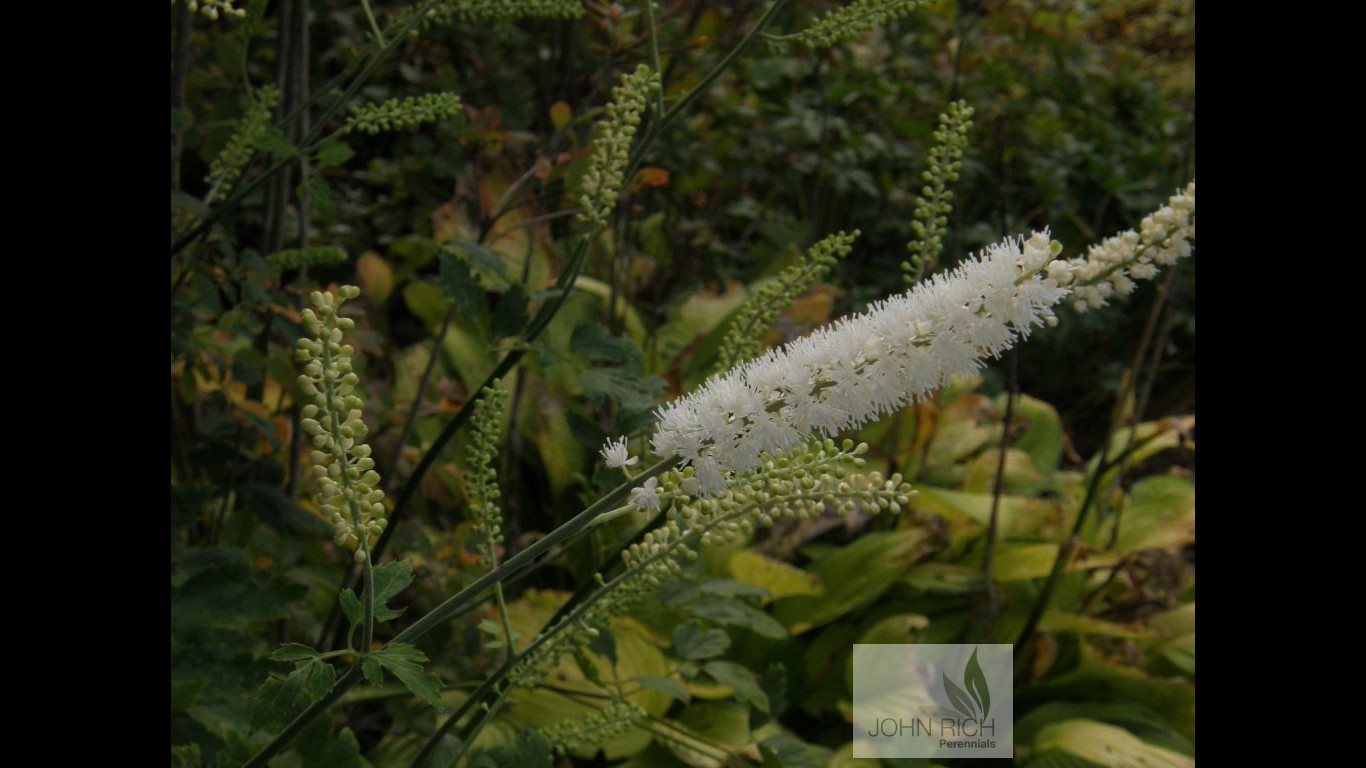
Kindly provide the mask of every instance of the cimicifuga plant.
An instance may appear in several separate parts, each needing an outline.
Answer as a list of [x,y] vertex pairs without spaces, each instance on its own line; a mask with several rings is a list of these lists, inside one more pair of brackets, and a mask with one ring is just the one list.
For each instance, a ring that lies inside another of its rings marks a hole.
[[763,351],[762,337],[780,313],[825,276],[838,261],[849,254],[860,232],[856,230],[851,233],[840,232],[825,238],[813,245],[797,263],[783,270],[775,279],[758,290],[744,302],[737,311],[718,351],[717,363],[719,368],[726,369],[757,356]]
[[451,93],[434,93],[413,97],[391,99],[378,104],[360,105],[354,108],[343,129],[343,133],[358,132],[372,135],[388,131],[413,130],[422,125],[452,118],[460,114],[462,106],[458,95]]
[[852,40],[860,35],[903,17],[920,6],[928,4],[929,0],[855,0],[849,4],[830,10],[801,32],[789,35],[769,37],[777,43],[793,43],[815,48],[829,48]]
[[945,113],[940,115],[937,129],[932,136],[933,144],[929,153],[928,166],[922,175],[925,185],[916,199],[911,223],[912,237],[907,247],[911,257],[901,265],[905,283],[912,285],[918,283],[927,272],[932,272],[943,251],[943,240],[947,233],[953,198],[952,184],[957,180],[962,167],[964,150],[967,146],[967,135],[972,126],[973,109],[964,101],[958,101],[949,105]]
[[240,176],[254,153],[253,144],[267,129],[273,111],[278,103],[279,91],[274,85],[266,85],[256,91],[246,112],[241,118],[227,144],[211,164],[209,173],[205,181],[209,188],[204,200],[210,204],[220,198],[224,193]]
[[619,84],[612,89],[612,99],[604,109],[604,115],[598,126],[598,133],[592,144],[592,152],[580,191],[580,221],[594,228],[606,225],[619,200],[625,169],[629,160],[631,145],[650,97],[658,88],[658,73],[649,65],[641,64],[631,73],[623,76]]

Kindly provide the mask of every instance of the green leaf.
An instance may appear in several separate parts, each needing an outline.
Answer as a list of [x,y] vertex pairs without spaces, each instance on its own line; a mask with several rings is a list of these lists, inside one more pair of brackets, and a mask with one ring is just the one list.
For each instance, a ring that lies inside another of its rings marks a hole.
[[335,680],[335,670],[328,664],[316,660],[299,666],[284,680],[272,676],[259,688],[254,698],[250,718],[250,730],[254,732],[259,729],[276,730],[283,727],[310,704],[329,692]]
[[706,618],[721,624],[739,626],[749,629],[762,636],[774,639],[782,639],[788,636],[787,627],[763,611],[741,602],[716,595],[703,595],[683,608],[684,610],[702,618]]
[[317,161],[320,166],[329,167],[339,166],[356,154],[346,143],[336,140],[332,140],[325,143],[318,148],[316,155]]
[[252,146],[277,158],[287,158],[297,156],[298,148],[279,130],[271,128],[264,131],[252,140]]
[[362,604],[352,589],[348,588],[342,591],[339,598],[340,606],[345,616],[352,627],[359,625],[363,620],[364,609]]
[[775,617],[795,635],[825,624],[874,602],[925,554],[931,549],[930,537],[921,529],[902,530],[867,534],[818,561],[810,570],[824,586],[824,593],[814,596],[798,595],[777,601],[774,607]]
[[703,629],[700,622],[690,621],[675,628],[672,636],[675,655],[682,660],[697,660],[717,656],[725,652],[730,647],[730,637],[721,629]]
[[604,364],[621,364],[641,360],[641,354],[628,339],[612,336],[605,326],[595,323],[586,323],[575,328],[570,339],[570,350],[593,363]]
[[990,707],[990,694],[986,678],[977,658],[976,648],[967,662],[964,673],[964,684],[976,702],[981,713],[980,719],[984,719],[988,716]]
[[972,719],[976,718],[972,703],[968,696],[959,686],[952,682],[945,673],[943,677],[944,688],[954,707],[966,718]]
[[193,125],[193,120],[191,115],[187,111],[173,106],[170,110],[170,133],[179,133],[187,129]]
[[307,178],[299,186],[297,191],[299,199],[309,205],[320,215],[329,219],[335,215],[335,208],[331,192],[323,179],[315,175]]
[[524,287],[520,284],[514,284],[500,298],[495,308],[492,320],[492,332],[495,339],[505,338],[519,334],[526,323],[528,301]]
[[178,763],[181,768],[201,768],[202,762],[202,756],[199,744],[190,744],[171,746],[171,752],[172,756]]
[[317,650],[305,645],[293,643],[285,643],[270,654],[270,660],[285,662],[298,662],[314,659],[320,654]]
[[401,615],[404,609],[392,609],[387,606],[388,601],[398,594],[412,582],[413,576],[411,565],[405,558],[374,568],[373,576],[375,589],[375,602],[374,617],[376,621],[387,621]]
[[485,245],[460,238],[446,246],[459,252],[468,263],[474,274],[483,278],[485,286],[495,292],[502,292],[512,285],[513,281],[508,272],[507,264],[497,252]]
[[383,668],[377,659],[376,660],[371,653],[362,659],[362,671],[365,678],[371,685],[378,686],[382,685],[383,681]]
[[818,595],[822,590],[819,581],[812,575],[790,564],[769,557],[749,549],[740,549],[732,554],[728,562],[728,570],[738,581],[758,586],[771,596],[766,599],[774,600],[796,595]]
[[736,699],[766,714],[770,712],[770,703],[767,695],[760,686],[756,675],[749,669],[739,664],[725,661],[708,661],[703,667],[704,671],[721,684],[734,689]]
[[691,701],[691,697],[685,685],[675,679],[653,676],[638,676],[634,678],[642,687],[662,693],[686,704]]
[[476,320],[482,317],[485,311],[483,292],[465,262],[454,254],[443,250],[439,255],[441,284],[445,295],[456,307],[456,312],[467,319]]
[[[772,765],[781,768],[826,768],[831,756],[829,750],[809,744],[790,734],[781,733],[761,741],[759,746],[766,754],[764,766]],[[768,755],[772,755],[772,763],[768,759]]]
[[442,705],[440,697],[441,682],[435,675],[425,672],[421,666],[429,659],[415,646],[400,643],[390,645],[378,651],[373,652],[366,658],[372,658],[395,676],[412,692],[425,702],[439,709]]
[[1051,724],[1039,730],[1033,744],[1033,753],[1041,757],[1055,750],[1102,765],[1149,766],[1168,768],[1194,768],[1194,758],[1175,751],[1147,743],[1122,728],[1088,719],[1074,719]]

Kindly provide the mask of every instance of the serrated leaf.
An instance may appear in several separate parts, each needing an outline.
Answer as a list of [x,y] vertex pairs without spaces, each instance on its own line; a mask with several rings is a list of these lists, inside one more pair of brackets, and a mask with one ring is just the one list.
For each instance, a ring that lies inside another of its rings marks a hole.
[[641,360],[641,354],[634,344],[627,339],[613,336],[605,327],[597,323],[586,323],[575,328],[571,336],[569,345],[570,351],[583,357],[592,363],[607,364],[620,364]]
[[526,324],[528,300],[524,287],[520,284],[514,284],[501,296],[494,310],[491,326],[493,337],[499,339],[517,335]]
[[966,718],[975,719],[972,702],[966,693],[944,673],[943,680],[945,691],[954,707]]
[[307,203],[318,213],[325,218],[331,219],[335,214],[335,207],[331,193],[326,183],[319,177],[315,175],[307,178],[298,188],[297,192],[300,200]]
[[355,155],[354,151],[344,142],[334,140],[324,143],[317,151],[316,157],[319,165],[326,167],[332,167],[340,165]]
[[964,685],[977,704],[983,720],[988,716],[990,707],[990,695],[986,678],[977,658],[977,652],[975,648],[966,665],[964,673]]
[[499,253],[486,245],[465,239],[458,239],[448,244],[448,247],[455,249],[466,260],[473,274],[486,280],[485,286],[496,292],[503,292],[514,282],[509,274],[507,264]]
[[675,679],[652,676],[639,676],[634,678],[642,687],[662,693],[686,704],[691,701],[691,697],[685,685]]
[[387,606],[388,601],[397,595],[413,581],[413,575],[411,565],[405,558],[374,568],[375,602],[374,616],[376,621],[386,621],[401,615],[404,609],[394,609]]
[[414,646],[400,643],[391,645],[367,655],[390,672],[412,692],[425,702],[439,709],[442,705],[440,695],[441,683],[438,677],[423,670],[422,665],[428,661],[427,656]]
[[770,710],[769,698],[759,685],[756,675],[749,669],[739,664],[725,661],[710,661],[703,665],[703,670],[718,682],[733,689],[737,700],[750,705],[756,709],[767,714]]
[[362,659],[361,665],[363,674],[367,682],[375,686],[383,685],[383,668],[377,659],[371,654]]
[[262,729],[274,730],[283,727],[310,704],[325,695],[335,682],[335,672],[330,665],[319,661],[299,665],[287,678],[270,677],[258,690],[254,698],[249,723],[250,731]]
[[672,636],[674,652],[678,658],[686,660],[697,660],[717,656],[725,652],[730,646],[730,637],[721,629],[704,629],[699,622],[690,621],[675,628]]
[[457,313],[466,318],[476,320],[482,317],[485,310],[483,292],[471,272],[468,265],[456,255],[443,250],[439,255],[440,269],[440,277],[443,291],[447,299],[455,304]]
[[297,148],[283,133],[276,129],[268,128],[254,138],[251,144],[255,148],[278,158],[287,158],[296,156],[298,152]]
[[274,650],[270,655],[270,660],[285,662],[298,662],[316,658],[320,654],[317,650],[305,645],[293,643],[286,643]]
[[774,639],[781,639],[788,636],[787,629],[778,621],[763,611],[742,602],[715,595],[703,595],[683,608],[694,615],[723,624],[743,627],[749,629],[762,636]]
[[351,589],[347,588],[342,591],[339,598],[340,606],[350,625],[354,627],[362,622],[364,609],[359,599]]

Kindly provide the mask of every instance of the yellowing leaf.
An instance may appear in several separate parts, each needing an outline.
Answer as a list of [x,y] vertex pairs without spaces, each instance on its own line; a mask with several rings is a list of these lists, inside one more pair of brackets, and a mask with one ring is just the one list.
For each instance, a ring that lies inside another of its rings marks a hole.
[[385,259],[373,251],[366,251],[357,261],[357,278],[361,288],[368,301],[375,305],[384,304],[394,288],[394,277],[392,269]]

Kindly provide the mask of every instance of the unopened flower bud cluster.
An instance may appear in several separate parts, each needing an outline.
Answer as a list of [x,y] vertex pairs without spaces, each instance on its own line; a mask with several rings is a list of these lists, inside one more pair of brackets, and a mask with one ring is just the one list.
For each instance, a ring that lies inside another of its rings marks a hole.
[[313,292],[310,297],[311,307],[302,312],[303,323],[311,335],[298,341],[296,355],[304,371],[297,381],[307,400],[301,411],[301,426],[312,443],[310,458],[321,507],[334,529],[336,542],[354,550],[358,563],[365,560],[370,538],[381,534],[386,524],[380,478],[374,467],[370,446],[363,440],[369,431],[362,419],[363,400],[355,393],[359,379],[352,366],[353,346],[343,343],[343,333],[355,327],[352,319],[340,316],[338,311],[346,300],[357,297],[361,291],[356,286],[341,286],[339,298],[328,292]]
[[462,105],[459,96],[453,93],[433,93],[415,97],[396,98],[377,104],[359,105],[353,108],[344,128],[345,133],[357,131],[372,135],[387,131],[410,130],[425,124],[455,117],[461,113]]
[[599,122],[597,138],[593,141],[592,152],[581,186],[580,201],[583,210],[579,215],[579,220],[594,227],[605,226],[617,204],[623,182],[624,169],[629,159],[631,143],[639,125],[649,97],[659,86],[658,74],[648,65],[642,64],[632,73],[624,76],[619,84],[612,89],[612,101],[605,106],[603,119]]
[[496,465],[501,441],[502,418],[509,396],[505,388],[495,385],[484,389],[472,420],[472,435],[468,448],[470,474],[468,482],[469,510],[474,533],[483,538],[484,546],[480,549],[479,560],[484,567],[491,568],[495,565],[493,554],[495,547],[504,540],[503,517],[499,503],[501,493],[497,483]]
[[571,721],[564,721],[539,729],[541,733],[556,751],[562,755],[571,750],[603,744],[626,732],[635,721],[642,721],[648,719],[648,712],[633,702],[615,698],[604,707],[582,719]]
[[860,232],[855,229],[852,233],[838,232],[823,239],[812,246],[802,260],[782,271],[775,280],[756,291],[737,311],[734,319],[718,350],[718,367],[725,369],[758,356],[764,349],[762,342],[765,333],[772,325],[777,315],[824,277],[839,260],[847,256]]
[[846,516],[862,509],[899,512],[907,506],[914,493],[898,474],[885,481],[878,472],[863,472],[866,445],[846,440],[841,446],[828,439],[816,440],[780,456],[765,456],[761,466],[737,475],[725,492],[709,497],[699,497],[700,485],[691,467],[662,473],[653,491],[654,505],[667,507],[666,521],[622,553],[627,570],[609,583],[597,576],[602,587],[582,608],[545,631],[555,636],[521,660],[509,678],[519,685],[532,687],[553,670],[561,658],[587,647],[601,627],[657,593],[659,585],[682,570],[684,562],[696,560],[702,548],[733,541],[784,518],[807,519],[832,511]]
[[228,187],[240,176],[254,152],[253,143],[266,129],[279,98],[279,91],[274,85],[267,85],[256,91],[252,102],[239,120],[228,142],[211,163],[205,182],[210,187],[204,202],[211,203],[220,198]]
[[[490,21],[511,21],[528,18],[569,20],[579,18],[584,12],[583,0],[440,0],[427,10],[421,24],[422,28],[442,27],[457,22],[469,24]],[[399,9],[399,24],[411,16],[412,8]]]
[[805,30],[784,39],[817,48],[827,48],[852,40],[862,34],[891,22],[909,13],[920,5],[926,4],[927,0],[857,0],[827,13]]
[[923,173],[924,186],[916,200],[911,227],[913,238],[908,244],[909,260],[902,263],[903,279],[910,285],[920,281],[929,266],[939,258],[943,248],[942,241],[948,230],[948,218],[952,211],[953,193],[950,186],[958,179],[964,151],[967,145],[967,133],[971,129],[973,110],[966,101],[952,102],[944,114],[940,115],[938,128],[934,133],[927,169]]
[[1136,281],[1153,279],[1162,267],[1174,265],[1178,259],[1191,255],[1195,236],[1195,182],[1191,181],[1186,188],[1171,196],[1166,205],[1145,217],[1136,230],[1128,230],[1090,247],[1084,256],[1066,261],[1054,276],[1063,282],[1072,281],[1073,307],[1080,312],[1107,305],[1109,297],[1127,295],[1134,290]]
[[188,0],[187,6],[191,12],[199,12],[211,20],[218,20],[220,15],[238,18],[245,18],[248,12],[244,9],[233,7],[232,0]]

